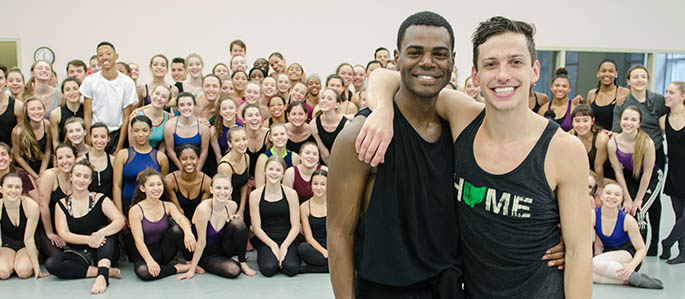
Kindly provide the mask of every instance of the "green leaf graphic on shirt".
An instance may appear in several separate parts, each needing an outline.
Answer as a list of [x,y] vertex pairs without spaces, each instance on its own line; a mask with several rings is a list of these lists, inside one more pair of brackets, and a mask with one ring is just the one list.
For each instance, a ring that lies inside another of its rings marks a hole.
[[476,187],[469,182],[465,182],[463,195],[463,199],[465,203],[473,208],[477,204],[482,202],[484,198],[486,191],[487,187]]

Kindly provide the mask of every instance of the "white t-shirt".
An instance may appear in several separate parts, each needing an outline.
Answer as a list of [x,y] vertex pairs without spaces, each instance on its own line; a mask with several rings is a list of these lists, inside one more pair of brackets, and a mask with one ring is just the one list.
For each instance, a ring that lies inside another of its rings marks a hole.
[[121,73],[117,72],[117,78],[113,80],[108,80],[102,76],[102,72],[97,72],[86,77],[80,87],[80,91],[83,96],[92,99],[92,122],[102,122],[106,124],[110,132],[119,130],[122,124],[123,116],[123,109],[131,105],[138,103],[138,99],[135,84],[131,78]]

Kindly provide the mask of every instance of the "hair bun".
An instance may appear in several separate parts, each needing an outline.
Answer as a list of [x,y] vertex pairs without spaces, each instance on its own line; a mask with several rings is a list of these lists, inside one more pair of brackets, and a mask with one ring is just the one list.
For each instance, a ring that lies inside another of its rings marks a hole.
[[568,71],[563,67],[561,67],[556,70],[555,71],[555,76],[558,75],[566,75],[566,76],[568,75]]

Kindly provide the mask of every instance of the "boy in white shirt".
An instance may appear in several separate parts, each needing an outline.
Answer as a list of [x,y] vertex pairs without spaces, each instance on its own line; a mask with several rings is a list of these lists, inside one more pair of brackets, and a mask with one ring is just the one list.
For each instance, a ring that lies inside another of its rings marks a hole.
[[106,148],[107,152],[115,155],[118,150],[122,149],[127,136],[129,116],[138,101],[135,84],[131,78],[116,71],[115,64],[118,57],[114,47],[111,43],[104,41],[97,45],[97,59],[101,70],[85,78],[81,84],[80,91],[84,98],[84,117],[87,127],[96,122],[102,122],[106,124],[110,132],[110,140]]

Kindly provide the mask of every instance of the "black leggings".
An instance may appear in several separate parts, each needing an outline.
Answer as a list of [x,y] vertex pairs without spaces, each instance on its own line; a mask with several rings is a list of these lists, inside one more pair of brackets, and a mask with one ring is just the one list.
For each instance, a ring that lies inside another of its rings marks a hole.
[[[91,264],[87,262],[78,254],[74,252],[67,251],[65,252],[60,252],[47,259],[45,265],[49,273],[63,279],[73,279],[86,277],[87,271]],[[90,252],[95,263],[94,267],[97,267],[97,262],[104,259],[110,260],[112,266],[118,258],[119,252],[116,236],[108,236],[104,245],[96,249],[91,249]]]
[[240,262],[246,262],[246,250],[248,235],[248,230],[245,222],[241,219],[235,219],[226,224],[226,229],[219,241],[210,246],[206,247],[198,264],[208,272],[227,278],[234,278],[239,276],[241,272],[240,264],[231,258],[237,255]]
[[134,269],[137,276],[143,280],[147,281],[161,279],[176,274],[177,272],[176,268],[172,265],[170,263],[177,253],[185,247],[184,242],[184,234],[180,227],[176,224],[170,226],[164,234],[162,240],[155,244],[147,245],[148,250],[153,259],[160,265],[160,272],[158,276],[154,277],[150,274],[146,263],[144,259],[140,258],[135,262]]
[[[652,256],[656,255],[659,241],[660,222],[662,206],[660,201],[661,199],[658,194],[653,203],[647,209],[647,213],[651,234],[649,242],[647,242],[646,235],[642,236],[645,242],[649,247],[647,254]],[[623,172],[627,187],[632,198],[634,199],[638,191],[640,183],[639,179],[635,179],[630,171],[624,169]],[[648,203],[648,198],[655,192],[660,192],[660,190],[655,190],[658,183],[658,169],[655,167],[646,192],[643,199],[643,206],[639,208],[642,210]],[[641,217],[637,216],[636,217],[639,221]]]
[[[46,260],[51,257],[57,254],[62,252],[62,249],[53,245],[43,229],[39,228],[35,234],[35,238],[36,244],[39,250],[40,255]],[[42,226],[41,222],[37,225]]]
[[673,208],[675,213],[676,219],[675,223],[669,235],[665,240],[668,243],[673,243],[678,241],[679,247],[681,253],[685,253],[685,217],[683,217],[685,214],[685,199],[677,197],[671,196],[671,200]]
[[140,256],[135,245],[135,242],[131,233],[130,228],[125,228],[119,233],[121,240],[121,245],[126,256],[129,262],[133,263],[139,259],[140,259]]
[[300,268],[300,273],[329,273],[328,265],[328,261],[326,257],[324,257],[322,253],[315,249],[312,245],[307,242],[303,242],[298,245],[297,250],[299,256],[304,260],[307,265]]
[[[270,247],[264,244],[259,240],[255,246],[257,250],[257,261],[260,272],[267,277],[273,276],[279,269],[279,265],[278,260],[271,250]],[[293,276],[299,273],[300,263],[301,263],[300,258],[297,253],[297,242],[293,241],[288,248],[287,254],[282,262],[282,271],[288,276]],[[280,240],[275,240],[279,245],[283,243],[278,241]],[[252,240],[258,240],[256,237]]]

